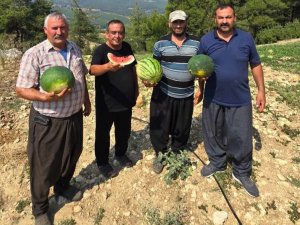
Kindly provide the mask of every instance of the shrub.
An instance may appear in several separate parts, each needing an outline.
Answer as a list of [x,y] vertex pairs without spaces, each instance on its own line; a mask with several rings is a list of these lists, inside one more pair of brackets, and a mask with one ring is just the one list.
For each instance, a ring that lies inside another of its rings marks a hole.
[[190,158],[188,156],[188,151],[184,150],[185,151],[181,151],[177,154],[172,151],[168,151],[167,153],[163,154],[159,154],[158,158],[159,158],[166,167],[167,168],[167,172],[165,176],[164,175],[164,179],[167,184],[171,184],[173,180],[175,180],[179,178],[183,180],[184,180],[189,176],[191,175],[192,167],[192,165],[196,163],[195,162],[191,162]]
[[285,24],[284,26],[278,25],[274,27],[266,29],[264,29],[257,33],[256,37],[256,41],[258,44],[262,44],[273,43],[279,40],[283,40],[287,39],[298,38],[300,37],[300,28],[299,30],[300,25],[300,21],[298,20],[296,20],[296,21]]

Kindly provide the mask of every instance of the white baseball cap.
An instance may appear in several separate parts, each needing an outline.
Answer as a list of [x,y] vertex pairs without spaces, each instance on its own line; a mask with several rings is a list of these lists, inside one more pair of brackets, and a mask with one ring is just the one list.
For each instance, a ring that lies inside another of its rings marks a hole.
[[176,20],[186,20],[187,18],[187,16],[185,12],[181,10],[176,10],[172,12],[169,14],[169,21],[172,22]]

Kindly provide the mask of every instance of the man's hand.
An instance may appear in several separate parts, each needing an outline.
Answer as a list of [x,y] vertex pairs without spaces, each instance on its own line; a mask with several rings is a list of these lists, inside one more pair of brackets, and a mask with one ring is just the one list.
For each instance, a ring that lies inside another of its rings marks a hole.
[[113,71],[114,72],[118,70],[123,67],[121,64],[117,64],[110,62],[108,62],[107,65],[109,71]]
[[153,83],[143,80],[142,79],[142,83],[147,87],[153,87],[157,85],[157,83]]
[[85,116],[89,116],[91,112],[91,103],[89,99],[88,99],[86,100],[85,100],[84,104],[83,115]]
[[266,99],[264,91],[259,91],[256,97],[256,107],[258,111],[259,112],[263,112],[266,104]]
[[195,91],[194,98],[194,105],[196,105],[201,102],[203,98],[203,94],[198,87]]
[[71,88],[66,88],[64,89],[60,92],[61,93],[56,94],[52,92],[53,93],[44,93],[45,99],[43,100],[48,101],[55,101],[59,100],[63,98],[71,92]]

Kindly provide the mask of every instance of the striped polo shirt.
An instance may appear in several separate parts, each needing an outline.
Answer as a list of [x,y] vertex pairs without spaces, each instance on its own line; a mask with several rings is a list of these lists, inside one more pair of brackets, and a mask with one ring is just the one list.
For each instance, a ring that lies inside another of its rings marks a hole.
[[55,51],[49,40],[46,40],[42,42],[26,51],[23,56],[21,61],[20,68],[16,84],[16,87],[25,88],[35,88],[43,92],[44,92],[39,84],[40,77],[47,68],[54,66],[64,66],[68,68],[73,72],[75,79],[75,83],[71,90],[71,93],[67,94],[64,98],[57,101],[45,102],[37,101],[33,101],[33,106],[35,110],[44,115],[57,118],[61,118],[68,117],[76,113],[81,109],[84,102],[85,88],[85,84],[84,77],[88,72],[87,68],[82,58],[80,49],[72,42],[67,42],[67,62],[59,51]]
[[188,61],[192,56],[196,55],[199,48],[199,38],[186,34],[186,38],[181,47],[177,46],[171,39],[171,33],[163,37],[154,44],[153,53],[153,57],[160,61],[163,71],[163,76],[161,80],[158,84],[161,90],[166,94],[171,97],[176,98],[185,98],[193,95],[194,91],[194,76],[190,74],[187,67]]

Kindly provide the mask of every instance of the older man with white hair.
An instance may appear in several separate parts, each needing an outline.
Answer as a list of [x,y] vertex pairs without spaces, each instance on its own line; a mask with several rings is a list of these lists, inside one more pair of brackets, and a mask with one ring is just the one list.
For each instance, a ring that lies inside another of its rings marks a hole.
[[[70,185],[70,181],[74,173],[77,162],[81,154],[83,145],[83,115],[88,116],[91,111],[91,105],[87,89],[85,77],[88,71],[82,58],[81,52],[75,44],[67,40],[69,27],[66,18],[63,14],[54,12],[48,15],[45,20],[44,29],[47,39],[26,51],[22,58],[16,85],[16,91],[19,96],[32,102],[29,119],[28,156],[30,168],[30,182],[32,201],[32,209],[36,225],[47,225],[52,224],[48,214],[49,205],[48,198],[50,187],[54,185],[54,192],[56,196],[62,196],[69,201],[77,201],[81,199],[83,194],[82,191],[74,186]],[[58,94],[45,92],[41,87],[39,82],[42,74],[47,69],[54,66],[63,66],[68,68],[73,72],[75,79],[75,84],[71,89],[66,88]]]

